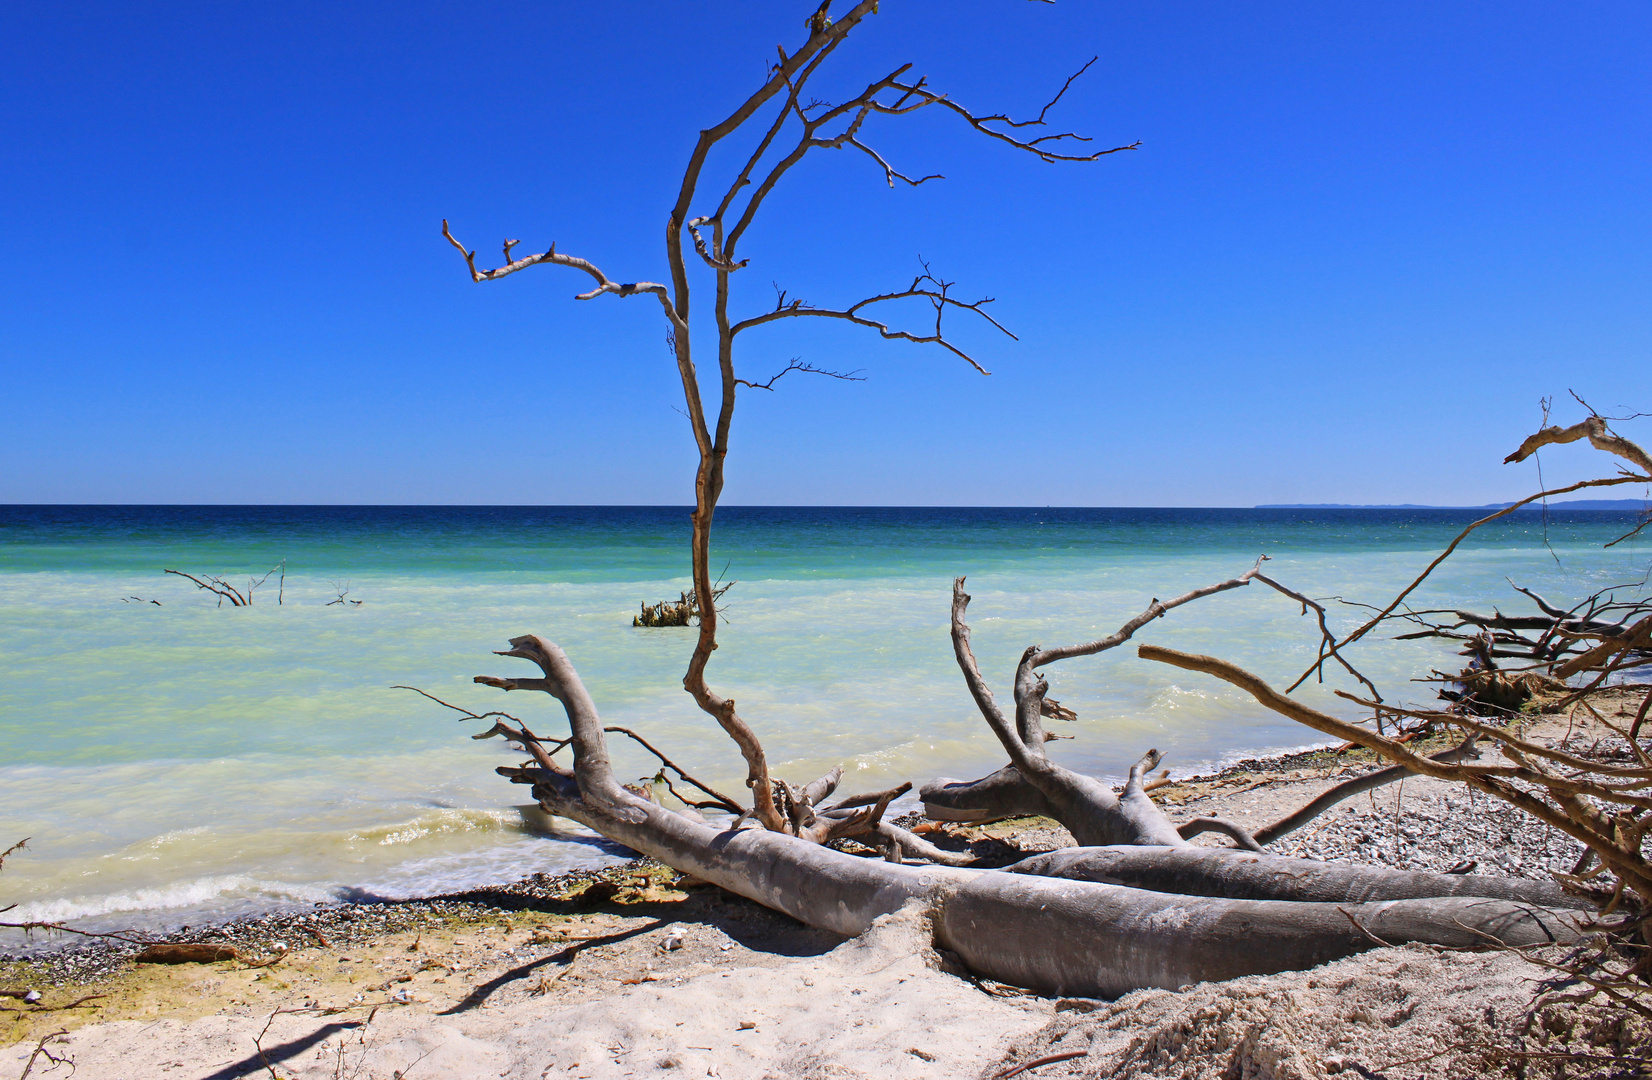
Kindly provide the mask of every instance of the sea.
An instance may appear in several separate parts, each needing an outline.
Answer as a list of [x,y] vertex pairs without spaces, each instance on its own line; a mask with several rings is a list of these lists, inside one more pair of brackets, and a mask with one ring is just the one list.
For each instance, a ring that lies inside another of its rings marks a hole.
[[[689,511],[682,507],[20,506],[0,506],[0,850],[28,838],[0,869],[0,921],[66,921],[87,929],[158,929],[342,900],[428,896],[624,859],[627,852],[567,822],[540,832],[520,810],[527,793],[493,772],[520,759],[499,740],[470,739],[485,726],[406,688],[412,686],[474,713],[505,709],[544,734],[566,729],[553,699],[474,685],[472,676],[534,674],[527,662],[493,655],[515,636],[535,633],[563,645],[609,723],[633,728],[705,782],[740,795],[745,771],[733,746],[680,687],[694,631],[631,625],[640,604],[675,598],[688,586]],[[844,794],[995,770],[1005,759],[967,696],[947,638],[951,580],[966,575],[975,645],[984,672],[1004,699],[1022,650],[1104,637],[1152,601],[1238,575],[1266,555],[1269,574],[1326,604],[1333,626],[1345,631],[1396,594],[1481,510],[1302,508],[1239,509],[723,507],[717,514],[714,569],[732,583],[710,679],[761,735],[776,774],[801,784],[841,764]],[[1078,713],[1052,751],[1067,766],[1115,778],[1152,746],[1178,774],[1324,742],[1221,682],[1141,660],[1128,647],[1050,667],[1051,696]],[[1633,511],[1518,511],[1475,532],[1410,600],[1417,609],[1533,610],[1517,584],[1566,606],[1600,587],[1645,583],[1651,531],[1605,548],[1638,521]],[[1314,657],[1317,623],[1297,603],[1255,584],[1185,606],[1139,631],[1137,641],[1226,657],[1283,686]],[[1393,703],[1433,701],[1432,673],[1462,664],[1446,641],[1395,641],[1393,630],[1362,641],[1350,655]],[[1362,711],[1332,693],[1359,687],[1335,670],[1298,691],[1313,706],[1353,718]],[[168,570],[222,577],[241,588],[272,570],[246,606],[232,606]],[[626,739],[611,745],[622,778],[650,778],[658,765]],[[0,951],[33,947],[15,932],[0,931]]]

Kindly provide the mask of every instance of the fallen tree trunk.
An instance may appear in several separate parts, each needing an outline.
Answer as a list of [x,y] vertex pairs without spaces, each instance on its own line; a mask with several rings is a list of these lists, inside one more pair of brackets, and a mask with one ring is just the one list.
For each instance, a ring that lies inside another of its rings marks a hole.
[[[607,837],[675,868],[817,927],[848,935],[861,934],[879,917],[916,902],[933,920],[937,945],[954,951],[981,976],[1043,992],[1107,997],[1141,987],[1165,987],[1312,966],[1385,943],[1423,942],[1458,947],[1497,941],[1516,946],[1571,939],[1577,933],[1567,914],[1509,900],[1456,895],[1382,902],[1341,904],[1183,895],[1056,876],[885,861],[855,856],[773,829],[708,824],[694,809],[672,810],[617,783],[609,763],[602,721],[572,666],[557,645],[523,636],[502,654],[535,661],[545,677],[532,679],[476,678],[504,690],[543,690],[562,702],[570,722],[574,769],[561,766],[527,728],[500,730],[532,752],[533,763],[498,770],[515,782],[527,783],[544,811],[578,821]],[[1171,868],[1209,857],[1181,843],[1141,848],[1144,868],[1161,859]],[[1445,887],[1462,891],[1462,878],[1449,877]],[[1241,857],[1218,849],[1216,858]],[[1143,768],[1132,771],[1138,789]]]
[[[869,929],[875,919],[917,901],[934,921],[936,944],[956,952],[977,975],[1044,993],[1110,997],[1147,986],[1172,989],[1188,984],[1311,967],[1384,944],[1419,942],[1460,948],[1497,942],[1520,946],[1573,939],[1577,929],[1565,914],[1529,904],[1467,895],[1362,903],[1231,900],[1206,894],[1184,895],[1046,875],[1020,863],[1016,873],[888,862],[859,857],[762,828],[723,829],[688,817],[625,791],[618,805],[595,810],[582,798],[569,799],[535,785],[543,806],[675,868],[820,928],[853,937]],[[1145,860],[1186,855],[1238,860],[1242,854],[1141,848]],[[1439,875],[1402,875],[1417,878],[1443,877],[1450,887],[1463,879]]]

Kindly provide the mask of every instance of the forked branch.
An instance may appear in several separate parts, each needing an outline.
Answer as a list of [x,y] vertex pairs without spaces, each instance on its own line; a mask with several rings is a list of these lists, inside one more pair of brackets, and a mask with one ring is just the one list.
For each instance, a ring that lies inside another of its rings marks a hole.
[[1255,566],[1237,577],[1191,590],[1168,601],[1163,601],[1153,598],[1147,608],[1107,637],[1090,642],[1046,650],[1040,649],[1031,653],[1026,666],[1039,670],[1052,663],[1081,656],[1093,655],[1114,648],[1130,639],[1137,630],[1172,610],[1199,599],[1248,585],[1251,580],[1261,576],[1260,565],[1268,556],[1259,557]]
[[[632,739],[657,758],[663,766],[675,772],[680,779],[710,797],[718,808],[737,814],[745,813],[747,809],[730,797],[708,786],[686,772],[675,762],[660,751],[639,734],[629,728],[618,726],[607,726],[603,730],[608,733],[621,733]],[[690,804],[700,809],[708,808],[705,803]]]
[[[282,591],[284,598],[284,581],[285,559],[261,577],[254,579],[249,576],[246,586],[238,589],[221,576],[206,575],[204,580],[188,573],[166,568],[164,573],[182,577],[192,582],[199,588],[220,597],[219,606],[227,599],[233,607],[252,606],[256,589],[266,583],[270,576],[281,573]],[[278,604],[283,599],[278,596]]]
[[546,692],[561,702],[568,717],[575,759],[574,770],[582,797],[595,807],[624,803],[625,793],[613,776],[601,719],[582,681],[560,647],[539,637],[530,635],[510,639],[511,648],[495,654],[528,659],[540,667],[544,677],[537,679],[507,679],[476,675],[474,682],[507,690],[529,689]]
[[1036,156],[1047,163],[1095,161],[1104,156],[1141,147],[1139,141],[1088,153],[1064,153],[1051,149],[1050,145],[1071,142],[1092,142],[1092,138],[1067,131],[1025,139],[1001,128],[1014,129],[1045,125],[1047,113],[1063,97],[1074,81],[1092,66],[1099,57],[1094,57],[1066,80],[1061,88],[1043,107],[1037,117],[1030,120],[1014,121],[1007,114],[976,115],[946,95],[930,89],[922,78],[909,84],[892,81],[890,85],[904,94],[897,106],[877,110],[888,112],[905,112],[929,105],[938,105],[956,114],[978,132]]

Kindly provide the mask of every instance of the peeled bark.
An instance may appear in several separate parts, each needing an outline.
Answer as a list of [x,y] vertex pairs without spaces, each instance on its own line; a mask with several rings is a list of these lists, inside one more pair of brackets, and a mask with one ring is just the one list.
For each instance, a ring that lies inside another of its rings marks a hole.
[[1578,932],[1567,915],[1502,900],[1454,897],[1344,905],[1177,896],[1100,884],[989,872],[945,899],[936,914],[936,940],[957,952],[972,969],[1007,983],[1050,994],[1113,997],[1144,986],[1172,989],[1195,983],[1312,967],[1384,944],[1419,942],[1456,947],[1482,946],[1499,942],[1510,947],[1574,940]]
[[1448,897],[1473,897],[1508,900],[1550,908],[1593,910],[1594,904],[1569,894],[1552,882],[1393,870],[1380,867],[1336,865],[1317,861],[1215,848],[1098,847],[1065,849],[1026,859],[1004,868],[1007,872],[1090,881],[1167,893],[1239,899],[1345,903]]

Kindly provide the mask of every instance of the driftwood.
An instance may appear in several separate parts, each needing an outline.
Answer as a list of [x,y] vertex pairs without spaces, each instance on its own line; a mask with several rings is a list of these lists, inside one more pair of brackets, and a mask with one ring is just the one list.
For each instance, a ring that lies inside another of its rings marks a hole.
[[1557,883],[1462,875],[1446,875],[1338,865],[1261,853],[1242,853],[1220,848],[1160,849],[1124,846],[1066,849],[1024,860],[1004,869],[1011,872],[1100,882],[1167,893],[1235,899],[1345,903],[1362,903],[1464,896],[1502,899],[1553,908],[1593,910],[1592,902],[1567,894]]
[[[1338,696],[1371,710],[1377,732],[1316,711],[1274,689],[1258,676],[1223,660],[1144,645],[1142,657],[1215,676],[1251,693],[1262,705],[1316,729],[1373,749],[1396,765],[1386,772],[1415,772],[1458,782],[1518,808],[1587,847],[1570,874],[1554,875],[1570,891],[1603,899],[1600,917],[1583,924],[1590,942],[1555,961],[1532,955],[1534,962],[1566,978],[1533,1005],[1533,1015],[1558,1002],[1652,1017],[1652,868],[1644,853],[1644,838],[1652,822],[1652,752],[1641,735],[1652,705],[1652,687],[1623,680],[1652,661],[1652,607],[1645,581],[1597,591],[1566,608],[1526,588],[1515,587],[1538,608],[1538,616],[1406,610],[1402,602],[1472,530],[1506,512],[1473,523],[1378,615],[1335,644],[1339,650],[1390,619],[1421,623],[1425,630],[1401,635],[1401,639],[1440,638],[1463,640],[1470,663],[1440,695],[1450,703],[1443,709],[1408,709],[1338,690]],[[1652,482],[1652,458],[1592,410],[1589,418],[1569,428],[1549,427],[1528,438],[1507,461],[1521,461],[1541,447],[1582,440],[1639,468],[1564,488]],[[1459,733],[1496,749],[1501,761],[1423,759],[1379,730],[1384,715]],[[1527,740],[1510,721],[1526,703],[1541,694],[1543,709],[1591,716],[1598,731],[1579,746],[1569,738],[1557,744]],[[1275,879],[1260,866],[1240,870],[1236,855],[1210,873],[1198,866],[1175,880],[1184,887],[1190,880],[1213,890],[1275,887]],[[1070,865],[1110,879],[1145,880],[1126,858],[1116,867],[1105,859],[1075,857]],[[1642,695],[1629,724],[1613,724],[1596,704],[1607,694],[1621,717],[1624,693]],[[1641,522],[1607,547],[1639,532],[1652,518],[1644,514]],[[1561,902],[1523,892],[1552,911]],[[1558,493],[1532,495],[1516,507]]]
[[1582,671],[1597,670],[1602,662],[1615,657],[1614,671],[1626,671],[1652,664],[1652,602],[1644,598],[1618,600],[1620,594],[1638,587],[1631,585],[1599,589],[1568,608],[1561,608],[1530,589],[1515,586],[1540,612],[1535,615],[1508,616],[1496,609],[1489,615],[1464,610],[1406,612],[1402,617],[1425,628],[1397,636],[1398,640],[1440,639],[1462,641],[1461,655],[1470,659],[1468,666],[1454,676],[1439,675],[1451,684],[1439,691],[1439,697],[1477,715],[1506,716],[1516,712],[1536,695],[1566,691],[1564,680]]
[[197,943],[162,943],[148,946],[132,958],[134,963],[173,965],[180,964],[209,963],[239,959],[238,950],[232,946]]
[[[281,605],[284,601],[285,558],[260,578],[249,578],[244,586],[237,588],[222,576],[206,575],[199,577],[186,572],[167,568],[163,573],[180,577],[193,583],[200,589],[217,596],[219,608],[227,600],[233,608],[253,605],[255,590],[267,582],[270,577],[279,574],[277,604]],[[158,605],[159,601],[149,601]]]
[[65,1028],[50,1033],[38,1039],[18,1080],[27,1080],[32,1073],[37,1060],[43,1057],[53,1069],[65,1064],[69,1065],[72,1073],[74,1061],[67,1053],[60,1055],[54,1054],[51,1048],[59,1039],[67,1043],[70,1032]]
[[[717,826],[628,789],[612,775],[601,717],[562,649],[537,637],[520,637],[502,655],[533,661],[541,678],[478,677],[476,681],[506,690],[541,690],[560,701],[570,723],[573,768],[541,761],[497,770],[514,782],[528,784],[543,810],[575,821],[680,870],[814,925],[843,934],[861,934],[878,917],[916,901],[932,914],[938,944],[959,954],[974,972],[1005,982],[1051,993],[1111,995],[1144,986],[1174,987],[1198,981],[1311,966],[1370,948],[1374,937],[1390,942],[1422,941],[1460,947],[1494,938],[1515,946],[1571,939],[1577,931],[1571,919],[1544,904],[1474,895],[1482,878],[1439,876],[1449,894],[1399,900],[1333,902],[1241,899],[1160,891],[1045,875],[868,860],[811,842],[827,833],[807,818],[798,835],[735,823]],[[1142,847],[1146,864],[1163,855],[1176,863],[1183,850]],[[532,747],[538,743],[524,734],[517,741]]]
[[[896,169],[871,143],[872,124],[927,110],[948,114],[974,132],[1046,163],[1084,163],[1133,148],[1135,143],[1090,151],[1081,135],[1046,128],[1046,116],[1094,59],[1079,68],[1033,119],[1016,121],[1005,114],[972,111],[903,64],[869,80],[859,92],[835,103],[812,97],[810,83],[847,37],[878,10],[878,0],[838,5],[822,0],[805,21],[809,37],[789,54],[783,46],[760,87],[721,121],[701,129],[669,210],[664,250],[670,283],[614,280],[591,260],[557,251],[554,242],[542,252],[513,259],[514,240],[504,241],[505,265],[484,270],[443,220],[442,235],[461,255],[472,282],[491,282],[536,266],[559,266],[579,271],[596,284],[575,298],[651,296],[659,305],[682,388],[684,409],[697,451],[689,559],[698,629],[683,688],[735,744],[745,761],[754,819],[767,829],[795,833],[798,825],[775,798],[776,787],[760,740],[731,700],[710,686],[706,674],[717,645],[716,585],[710,572],[710,541],[716,506],[723,490],[731,427],[741,388],[773,390],[777,376],[764,382],[743,376],[735,363],[736,344],[748,333],[791,319],[831,319],[873,331],[885,339],[938,346],[985,375],[986,369],[949,336],[946,315],[968,315],[1013,338],[987,311],[992,299],[964,300],[926,263],[908,283],[834,307],[815,306],[778,288],[772,308],[741,318],[731,309],[731,279],[750,263],[740,255],[740,244],[775,188],[816,150],[850,149],[866,156],[889,184],[922,185],[938,176],[910,176]],[[716,336],[715,377],[704,385],[693,353],[690,265],[708,268],[713,280],[711,311]],[[923,310],[934,322],[915,330],[901,329],[882,311]],[[738,168],[719,182],[705,175],[714,151],[732,152]],[[854,377],[795,362],[786,369],[843,378]],[[692,208],[708,199],[716,205],[697,215]],[[730,143],[744,137],[744,149]]]
[[335,598],[322,606],[362,606],[363,601],[356,599],[349,599],[348,595],[351,590],[351,583],[347,581],[341,582],[334,581],[330,583],[335,593]]

